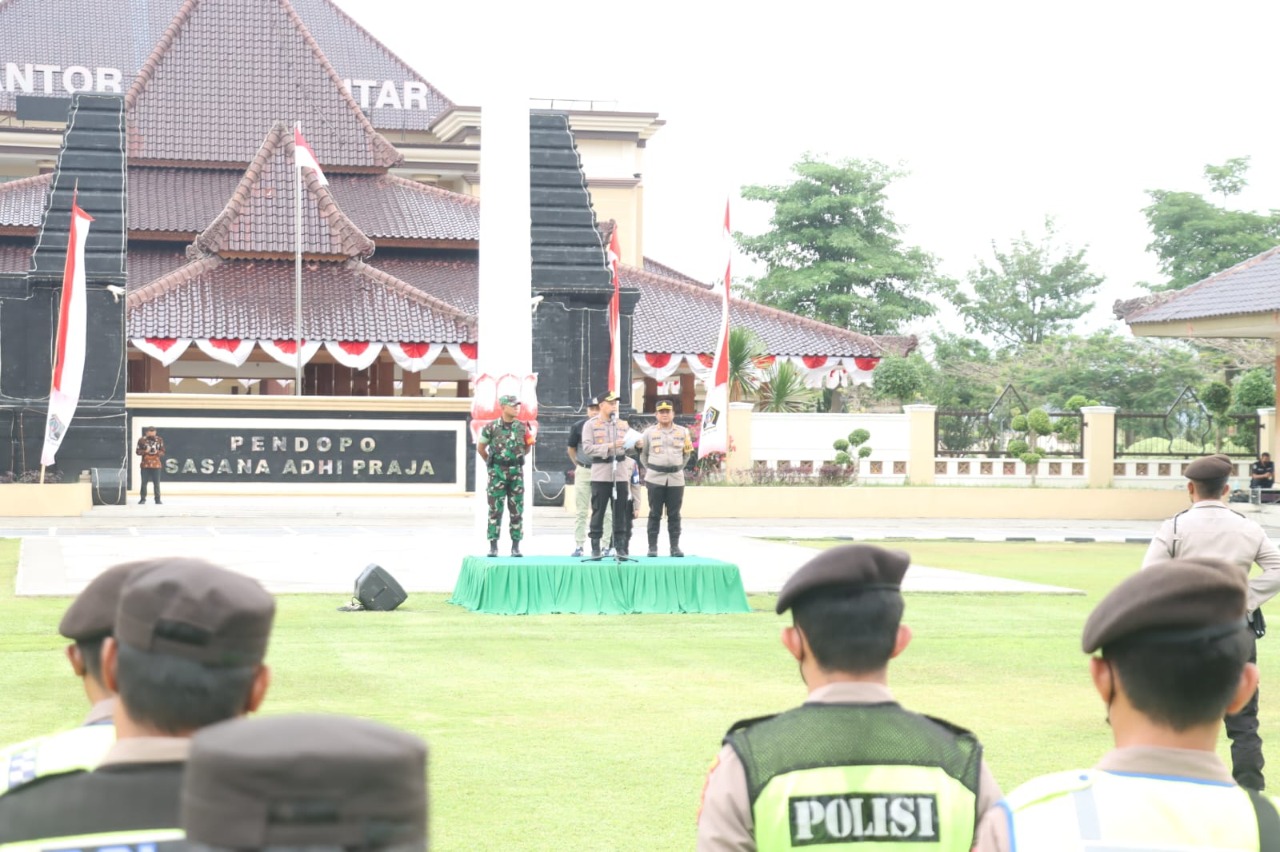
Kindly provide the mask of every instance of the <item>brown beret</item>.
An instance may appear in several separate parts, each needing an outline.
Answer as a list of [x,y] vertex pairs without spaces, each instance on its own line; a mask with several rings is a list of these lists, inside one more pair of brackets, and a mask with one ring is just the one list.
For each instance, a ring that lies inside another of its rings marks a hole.
[[188,839],[204,845],[232,849],[317,846],[368,849],[395,845],[425,848],[427,807],[426,778],[427,747],[418,737],[371,721],[346,717],[300,714],[227,721],[200,729],[193,737],[182,788],[181,823]]
[[900,590],[902,579],[910,563],[910,555],[903,551],[884,549],[876,546],[856,544],[836,547],[823,551],[803,565],[787,580],[779,594],[776,607],[777,614],[784,613],[801,597],[813,589],[837,586]]
[[275,611],[275,599],[256,580],[195,558],[168,558],[139,569],[127,580],[122,591],[115,626],[116,640],[139,650],[180,657],[213,667],[238,667],[258,664],[264,658]]
[[89,582],[64,613],[58,628],[61,635],[76,642],[89,642],[105,638],[113,633],[121,590],[128,578],[140,567],[152,564],[155,560],[139,560],[109,567]]
[[1087,619],[1082,638],[1082,649],[1090,654],[1119,640],[1181,641],[1226,635],[1244,627],[1247,602],[1247,583],[1245,573],[1235,566],[1218,560],[1181,558],[1156,563],[1125,579],[1100,602]]
[[1185,475],[1188,479],[1200,481],[1209,481],[1231,477],[1235,471],[1234,464],[1228,455],[1222,454],[1215,454],[1200,458],[1188,464],[1185,470]]

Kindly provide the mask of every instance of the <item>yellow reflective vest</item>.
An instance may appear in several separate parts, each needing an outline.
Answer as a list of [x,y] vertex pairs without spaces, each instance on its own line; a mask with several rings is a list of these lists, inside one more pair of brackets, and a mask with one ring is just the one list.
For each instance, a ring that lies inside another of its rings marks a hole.
[[40,777],[69,772],[94,769],[116,740],[114,724],[94,724],[37,738],[0,749],[0,796]]
[[1034,779],[1011,792],[999,806],[1006,811],[1011,849],[1040,851],[1102,849],[1114,852],[1157,849],[1172,852],[1187,850],[1259,850],[1258,816],[1247,792],[1234,784],[1197,778],[1120,773],[1093,769],[1057,773]]

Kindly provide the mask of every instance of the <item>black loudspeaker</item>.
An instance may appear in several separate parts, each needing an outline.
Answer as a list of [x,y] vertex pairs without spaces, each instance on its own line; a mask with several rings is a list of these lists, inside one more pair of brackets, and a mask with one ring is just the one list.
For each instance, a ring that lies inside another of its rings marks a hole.
[[407,599],[407,594],[402,587],[389,572],[375,564],[369,564],[355,580],[354,598],[364,609],[375,611],[390,611],[395,609]]

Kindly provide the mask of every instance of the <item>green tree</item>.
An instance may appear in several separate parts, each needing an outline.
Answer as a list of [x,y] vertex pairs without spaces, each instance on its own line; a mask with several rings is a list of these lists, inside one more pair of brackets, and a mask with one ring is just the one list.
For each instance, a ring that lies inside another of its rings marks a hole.
[[[1154,238],[1147,248],[1158,256],[1160,269],[1169,279],[1162,284],[1145,284],[1152,291],[1179,290],[1280,244],[1280,210],[1273,209],[1265,213],[1235,210],[1215,204],[1197,193],[1153,190],[1147,193],[1153,202],[1143,210]],[[1213,191],[1225,200],[1239,194],[1246,185],[1249,157],[1230,159],[1222,166],[1207,165],[1203,172]]]
[[820,393],[817,389],[808,387],[804,382],[804,376],[794,362],[789,360],[776,360],[767,374],[759,390],[760,410],[767,412],[789,413],[811,411],[815,408]]
[[759,387],[759,370],[756,362],[766,354],[762,342],[756,332],[745,326],[731,325],[729,330],[728,353],[728,381],[730,401],[746,401],[757,394]]
[[1049,336],[1069,328],[1070,324],[1087,313],[1094,305],[1085,299],[1100,287],[1104,279],[1090,271],[1085,260],[1086,249],[1075,250],[1055,245],[1056,232],[1052,218],[1046,217],[1043,238],[1036,242],[1024,233],[1012,241],[1008,250],[1002,251],[993,240],[994,265],[983,260],[966,276],[972,295],[954,287],[947,295],[966,320],[968,330],[990,335],[1003,344],[1014,346],[1042,343]]
[[1244,373],[1237,378],[1233,387],[1233,412],[1252,414],[1259,408],[1271,407],[1275,405],[1275,381],[1273,371],[1263,368],[1257,368]]
[[994,358],[988,347],[977,339],[946,334],[932,336],[933,364],[927,375],[927,386],[923,394],[932,403],[941,407],[964,409],[985,409],[994,401],[1002,387],[1008,384],[1003,367]]
[[1215,436],[1215,451],[1221,452],[1224,430],[1224,420],[1232,403],[1232,390],[1230,386],[1219,380],[1213,380],[1202,386],[1197,395],[1200,401],[1213,417]]
[[936,308],[928,298],[935,282],[935,259],[920,248],[903,246],[902,230],[886,208],[885,188],[901,174],[876,161],[846,160],[827,164],[807,155],[792,167],[797,179],[784,186],[747,186],[742,189],[744,199],[767,202],[773,209],[770,230],[758,236],[734,235],[743,252],[765,264],[766,275],[751,282],[751,296],[759,302],[866,334],[891,334],[912,320],[932,315]]
[[881,399],[893,399],[905,404],[914,401],[925,388],[928,366],[919,354],[914,353],[910,356],[888,355],[882,358],[875,368],[872,378],[874,394]]

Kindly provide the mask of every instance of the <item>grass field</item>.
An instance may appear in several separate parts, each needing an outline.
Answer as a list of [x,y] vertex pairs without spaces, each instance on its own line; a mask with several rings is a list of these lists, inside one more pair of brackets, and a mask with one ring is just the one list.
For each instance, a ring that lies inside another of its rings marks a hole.
[[[337,614],[337,596],[283,596],[269,658],[275,677],[263,712],[335,711],[379,719],[422,735],[430,745],[432,847],[442,850],[680,850],[692,848],[700,785],[725,729],[736,719],[775,712],[803,701],[804,688],[776,636],[785,619],[773,615],[773,596],[751,596],[752,615],[483,617],[446,604],[444,596],[423,594],[391,613]],[[1092,691],[1079,641],[1083,620],[1101,595],[1138,566],[1144,548],[1138,545],[944,542],[891,543],[909,550],[917,563],[1078,588],[1085,596],[987,595],[907,595],[906,618],[916,638],[891,671],[891,684],[904,705],[973,728],[983,740],[989,762],[1005,790],[1039,773],[1092,763],[1110,744],[1103,707]],[[87,707],[64,661],[56,626],[68,600],[15,598],[16,541],[0,541],[0,743],[75,725]],[[1263,736],[1273,757],[1280,742],[1279,709],[1263,699]],[[1264,640],[1259,661],[1265,676],[1275,663]]]

